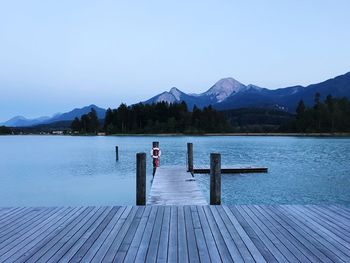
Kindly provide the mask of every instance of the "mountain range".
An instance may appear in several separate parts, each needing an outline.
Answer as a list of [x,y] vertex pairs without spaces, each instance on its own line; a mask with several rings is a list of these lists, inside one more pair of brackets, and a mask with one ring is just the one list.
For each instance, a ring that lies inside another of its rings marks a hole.
[[86,114],[91,111],[92,108],[96,110],[96,113],[99,119],[104,119],[106,110],[97,106],[93,104],[82,108],[76,108],[68,112],[64,113],[60,113],[56,114],[51,117],[41,117],[33,119],[28,119],[22,116],[18,116],[14,117],[7,121],[3,123],[0,123],[0,126],[15,127],[27,127],[45,124],[49,124],[59,122],[66,121],[70,121],[77,117],[79,118],[83,115]]
[[243,108],[271,108],[294,113],[298,103],[302,98],[305,104],[309,106],[313,105],[315,93],[319,92],[322,99],[330,94],[335,97],[346,97],[350,98],[350,72],[344,74],[317,84],[313,84],[308,86],[294,86],[272,90],[256,86],[251,84],[245,85],[232,78],[223,78],[217,82],[210,88],[206,92],[198,94],[187,94],[174,87],[169,90],[171,91],[166,91],[147,100],[143,103],[154,103],[164,101],[170,103],[177,103],[185,101],[190,109],[195,105],[201,108],[205,106],[210,105],[219,110],[223,110]]
[[[302,99],[307,106],[313,105],[315,93],[319,92],[323,100],[329,93],[334,97],[345,97],[350,98],[350,72],[319,83],[310,85],[305,87],[300,85],[277,89],[273,90],[250,84],[245,85],[232,78],[224,78],[219,80],[205,92],[198,94],[186,93],[174,87],[141,103],[148,104],[162,102],[175,103],[186,102],[190,110],[195,105],[200,108],[211,105],[218,110],[227,110],[245,108],[263,108],[284,111],[290,113],[294,113],[298,102]],[[22,116],[17,116],[3,123],[0,123],[0,126],[17,127],[27,127],[73,120],[76,117],[80,118],[83,114],[87,114],[93,107],[96,111],[99,119],[104,119],[106,110],[93,104],[82,108],[76,108],[69,112],[55,115],[51,117],[42,117],[34,119],[28,119]]]

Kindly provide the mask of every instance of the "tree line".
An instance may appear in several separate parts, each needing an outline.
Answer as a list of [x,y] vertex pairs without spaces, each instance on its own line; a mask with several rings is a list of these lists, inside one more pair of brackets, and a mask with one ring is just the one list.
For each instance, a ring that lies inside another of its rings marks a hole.
[[194,106],[191,112],[185,102],[171,104],[164,102],[160,102],[153,104],[143,104],[141,103],[130,106],[122,104],[116,109],[107,109],[103,127],[103,129],[107,134],[120,133],[148,134],[155,133],[205,133],[226,132],[230,130],[230,126],[223,113],[216,111],[210,106],[199,109],[198,107]]
[[1,135],[5,135],[12,134],[13,132],[11,128],[4,126],[0,126],[0,133]]
[[87,114],[81,116],[81,118],[75,118],[71,125],[71,130],[76,133],[89,134],[96,134],[99,130],[108,134],[139,134],[172,133],[198,134],[205,133],[246,132],[294,132],[299,133],[346,132],[350,132],[350,101],[346,98],[334,98],[329,94],[323,102],[319,93],[315,93],[314,106],[307,107],[302,99],[299,103],[295,115],[284,112],[281,114],[272,110],[250,109],[240,109],[222,112],[217,111],[210,106],[201,109],[194,106],[191,112],[185,102],[172,104],[172,103],[161,102],[152,104],[144,104],[140,103],[129,106],[122,104],[116,109],[107,108],[104,121],[99,122],[95,109],[93,109]]
[[322,103],[320,93],[316,93],[314,99],[314,105],[311,107],[306,107],[302,99],[297,106],[295,119],[290,122],[287,126],[281,127],[281,130],[287,130],[302,133],[311,133],[315,132],[319,133],[324,132],[350,132],[350,101],[346,97],[340,98],[335,98],[330,95],[328,95]]
[[95,134],[98,132],[100,127],[99,122],[96,111],[95,109],[91,108],[91,111],[87,114],[81,115],[80,119],[76,117],[71,124],[71,130],[74,132],[86,134]]

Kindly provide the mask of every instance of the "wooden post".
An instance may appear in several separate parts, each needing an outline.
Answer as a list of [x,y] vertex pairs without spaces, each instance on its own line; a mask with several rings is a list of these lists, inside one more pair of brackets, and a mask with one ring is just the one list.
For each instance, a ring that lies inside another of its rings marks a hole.
[[210,205],[221,205],[221,155],[218,153],[211,153],[210,156]]
[[120,160],[119,159],[119,153],[118,146],[115,146],[116,156],[116,161]]
[[193,143],[187,143],[187,158],[188,164],[187,162],[188,172],[193,172]]
[[136,205],[145,205],[146,203],[146,153],[137,153],[136,156],[136,201]]

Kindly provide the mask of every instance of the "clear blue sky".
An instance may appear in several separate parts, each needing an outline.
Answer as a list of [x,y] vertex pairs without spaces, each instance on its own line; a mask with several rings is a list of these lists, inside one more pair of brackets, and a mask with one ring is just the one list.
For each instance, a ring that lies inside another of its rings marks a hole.
[[194,1],[62,1],[0,0],[0,122],[16,115],[35,117],[66,111],[93,103],[103,107],[116,107],[122,102],[135,103],[175,86],[186,92],[202,92],[222,77],[232,77],[245,84],[253,84],[273,89],[298,84],[307,85],[350,71],[350,0],[318,0]]

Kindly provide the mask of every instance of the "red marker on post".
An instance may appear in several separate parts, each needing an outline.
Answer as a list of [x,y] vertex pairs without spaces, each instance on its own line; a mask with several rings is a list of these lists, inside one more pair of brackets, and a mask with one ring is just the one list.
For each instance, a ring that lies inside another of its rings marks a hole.
[[152,145],[151,154],[153,162],[153,177],[154,177],[157,167],[159,167],[159,160],[161,155],[161,151],[159,147],[159,142],[153,142]]

